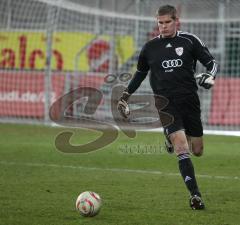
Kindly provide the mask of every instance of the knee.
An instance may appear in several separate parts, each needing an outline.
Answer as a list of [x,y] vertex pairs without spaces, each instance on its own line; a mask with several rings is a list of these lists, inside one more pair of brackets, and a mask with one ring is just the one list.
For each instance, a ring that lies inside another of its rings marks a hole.
[[188,149],[186,145],[187,144],[182,144],[180,145],[175,145],[174,148],[176,154],[179,155],[188,153]]
[[203,148],[204,150],[203,146],[199,146],[192,149],[192,151],[193,155],[199,157],[203,155]]

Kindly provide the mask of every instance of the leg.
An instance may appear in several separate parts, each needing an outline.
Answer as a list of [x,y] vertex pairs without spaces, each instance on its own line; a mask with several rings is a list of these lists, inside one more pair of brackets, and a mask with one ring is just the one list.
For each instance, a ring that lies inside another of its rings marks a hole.
[[183,130],[180,130],[170,134],[169,137],[177,155],[179,160],[179,169],[185,183],[190,193],[191,193],[190,206],[193,209],[204,209],[204,205],[201,199],[201,195],[199,190],[195,176],[194,168],[192,162],[190,158],[188,140]]
[[[200,116],[200,108],[196,107],[191,104],[192,97],[191,95],[190,99],[181,99],[177,103],[173,98],[172,102],[170,98],[170,102],[164,110],[168,113],[173,116],[174,119],[171,124],[164,127],[164,133],[166,137],[167,141],[169,145],[165,144],[169,153],[172,148],[175,152],[179,160],[179,169],[187,188],[191,194],[190,203],[190,207],[193,209],[204,209],[204,205],[201,199],[201,195],[198,188],[195,176],[194,168],[191,160],[189,152],[190,150],[187,137],[185,131],[192,136],[202,136],[202,126]],[[192,142],[190,146],[194,148],[198,147],[196,140],[192,139],[190,141]],[[186,110],[190,110],[190,113],[186,112]],[[190,109],[193,108],[193,110]],[[184,109],[184,111],[181,110]]]
[[177,156],[181,154],[189,153],[189,148],[187,138],[184,131],[182,130],[180,130],[170,134],[169,137],[170,140],[174,148],[175,152]]
[[166,151],[170,154],[173,154],[174,152],[174,148],[169,137],[165,132],[165,131],[164,129],[165,141],[165,147]]
[[201,156],[203,153],[203,148],[204,150],[203,145],[204,147],[203,143],[203,139],[201,135],[201,137],[195,137],[187,136],[188,143],[189,147],[189,150],[196,156]]

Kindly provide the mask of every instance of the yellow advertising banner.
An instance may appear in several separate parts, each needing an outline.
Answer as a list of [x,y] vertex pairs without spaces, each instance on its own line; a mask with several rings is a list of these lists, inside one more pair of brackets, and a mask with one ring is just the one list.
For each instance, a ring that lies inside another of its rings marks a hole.
[[[120,66],[128,60],[135,52],[135,47],[133,37],[128,35],[122,36],[117,36],[113,39],[106,35],[100,36],[96,36],[95,34],[79,32],[56,32],[53,36],[51,50],[52,57],[51,58],[51,68],[55,70],[66,71],[81,71],[85,72],[89,71],[102,72],[106,72],[110,66],[109,64],[115,60],[116,66]],[[47,42],[46,34],[42,32],[0,32],[0,68],[17,69],[33,69],[42,70],[46,68]]]

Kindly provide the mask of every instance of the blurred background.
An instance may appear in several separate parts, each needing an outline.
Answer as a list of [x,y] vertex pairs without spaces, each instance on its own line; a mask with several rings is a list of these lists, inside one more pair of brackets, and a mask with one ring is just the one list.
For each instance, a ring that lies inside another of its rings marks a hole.
[[[209,91],[199,88],[199,93],[202,105],[202,118],[205,130],[213,133],[220,132],[226,134],[232,131],[240,132],[240,0],[200,0],[170,0],[166,1],[148,0],[10,0],[0,0],[0,122],[40,124],[52,125],[53,123],[49,117],[49,108],[59,97],[78,87],[93,87],[103,92],[103,100],[92,117],[99,121],[113,121],[111,110],[111,97],[113,87],[118,84],[127,85],[129,79],[119,79],[122,73],[134,74],[139,51],[144,43],[158,35],[155,18],[155,13],[160,5],[169,4],[176,6],[180,19],[180,30],[194,33],[207,45],[219,64],[219,70],[214,88]],[[82,116],[87,99],[80,99],[67,108],[67,114],[73,116]],[[152,94],[147,78],[135,94]],[[60,111],[69,106],[69,102],[60,100],[57,115]],[[197,72],[205,71],[202,65],[197,65]]]

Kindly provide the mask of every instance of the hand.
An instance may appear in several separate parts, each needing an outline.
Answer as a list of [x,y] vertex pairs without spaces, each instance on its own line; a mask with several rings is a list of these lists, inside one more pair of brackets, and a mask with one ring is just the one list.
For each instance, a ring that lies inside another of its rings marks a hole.
[[130,114],[130,110],[128,105],[128,101],[127,103],[129,96],[130,98],[130,94],[128,92],[124,91],[122,96],[119,100],[117,106],[117,108],[120,113],[122,117],[127,118],[128,118],[128,117]]
[[198,79],[198,84],[206,89],[210,89],[214,84],[214,77],[210,74],[206,73],[202,73],[196,76],[197,81]]

